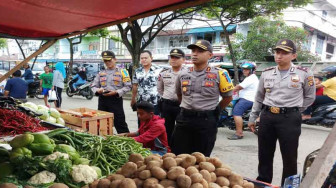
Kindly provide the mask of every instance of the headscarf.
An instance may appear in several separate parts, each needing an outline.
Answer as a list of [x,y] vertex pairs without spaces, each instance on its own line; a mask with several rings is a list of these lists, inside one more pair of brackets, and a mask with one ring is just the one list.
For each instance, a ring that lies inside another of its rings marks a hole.
[[57,62],[55,66],[55,69],[59,71],[59,73],[60,71],[63,76],[63,78],[66,78],[66,73],[64,65],[62,62]]

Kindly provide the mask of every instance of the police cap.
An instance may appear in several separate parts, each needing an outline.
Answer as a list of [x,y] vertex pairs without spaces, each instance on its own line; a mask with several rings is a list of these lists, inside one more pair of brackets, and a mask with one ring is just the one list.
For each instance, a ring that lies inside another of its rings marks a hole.
[[278,41],[275,48],[272,49],[275,50],[279,49],[283,50],[287,52],[294,53],[296,53],[296,46],[293,41],[292,41],[288,39],[282,39]]
[[108,60],[108,61],[112,59],[113,58],[115,58],[115,54],[111,51],[103,51],[101,55],[103,60]]
[[197,48],[204,49],[202,50],[208,51],[212,53],[213,52],[213,48],[210,42],[206,40],[198,40],[195,44],[191,44],[187,46],[188,49],[192,49]]
[[184,58],[185,57],[185,53],[180,49],[172,49],[170,52],[170,56],[179,57],[179,58],[182,57]]

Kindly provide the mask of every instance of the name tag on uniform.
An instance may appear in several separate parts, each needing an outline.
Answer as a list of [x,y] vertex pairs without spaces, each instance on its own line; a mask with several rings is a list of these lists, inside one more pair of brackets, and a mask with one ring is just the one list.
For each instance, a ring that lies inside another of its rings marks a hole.
[[217,74],[213,73],[207,73],[206,77],[207,75],[207,78],[213,79],[216,79],[217,78]]
[[205,87],[214,87],[214,85],[215,85],[213,81],[205,81],[204,84]]
[[298,75],[294,75],[291,77],[291,81],[295,82],[299,82],[300,81],[300,77]]
[[185,80],[183,81],[182,82],[182,86],[186,86],[189,85],[190,81],[189,80]]
[[100,73],[100,75],[99,73],[100,77],[106,76],[108,74],[104,73]]
[[107,79],[107,77],[102,77],[101,76],[100,81],[106,81]]
[[114,76],[113,79],[113,80],[117,81],[121,81],[121,77]]

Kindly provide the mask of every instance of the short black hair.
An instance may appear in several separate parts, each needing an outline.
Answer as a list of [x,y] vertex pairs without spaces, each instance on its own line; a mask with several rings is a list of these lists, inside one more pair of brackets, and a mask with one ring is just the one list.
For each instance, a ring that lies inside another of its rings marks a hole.
[[154,112],[154,105],[148,102],[143,101],[136,104],[137,109],[141,109],[149,113],[152,112]]
[[319,76],[315,76],[314,78],[316,78],[321,81],[323,81],[323,77]]
[[21,77],[21,72],[22,71],[18,70],[14,72],[13,75],[15,77]]
[[152,59],[152,54],[149,50],[145,50],[141,52],[141,54],[144,53],[148,53]]

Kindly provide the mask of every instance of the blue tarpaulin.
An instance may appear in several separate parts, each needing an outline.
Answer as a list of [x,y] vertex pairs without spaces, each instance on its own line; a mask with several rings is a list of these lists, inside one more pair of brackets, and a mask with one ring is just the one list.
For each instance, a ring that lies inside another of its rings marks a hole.
[[[211,27],[195,28],[191,29],[187,32],[185,33],[188,34],[205,33],[212,32],[222,32],[223,30],[224,29],[220,26],[213,26],[215,27]],[[234,25],[230,25],[227,27],[227,31],[230,32],[236,29],[236,24],[232,24]]]

